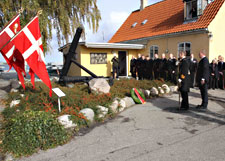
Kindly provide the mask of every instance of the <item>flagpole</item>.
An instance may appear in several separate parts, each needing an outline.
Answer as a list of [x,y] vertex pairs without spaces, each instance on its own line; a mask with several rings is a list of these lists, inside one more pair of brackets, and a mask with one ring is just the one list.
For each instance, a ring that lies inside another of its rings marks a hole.
[[24,28],[28,26],[33,20],[34,19],[40,15],[41,13],[42,15],[42,10],[39,10],[36,15],[36,16],[33,17],[28,24],[27,24],[18,32],[4,45],[0,48],[0,51],[6,46],[13,40],[14,40],[16,36],[17,36],[22,32]]

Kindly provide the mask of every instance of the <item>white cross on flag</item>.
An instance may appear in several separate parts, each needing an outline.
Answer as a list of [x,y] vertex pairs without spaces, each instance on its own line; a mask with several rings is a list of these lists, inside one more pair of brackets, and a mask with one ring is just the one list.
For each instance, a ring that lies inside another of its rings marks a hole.
[[19,14],[14,17],[9,22],[6,26],[0,33],[0,44],[1,52],[2,54],[9,66],[9,70],[13,67],[16,71],[17,73],[22,86],[25,90],[24,79],[22,74],[23,72],[26,77],[26,73],[24,67],[24,59],[19,51],[15,49],[15,47],[13,43],[8,41],[20,30],[21,30],[20,22],[20,18]]
[[51,84],[47,70],[44,61],[43,49],[39,24],[38,16],[36,16],[24,27],[12,41],[17,49],[21,52],[23,57],[29,66],[30,66],[31,80],[32,81],[34,87],[34,72],[50,89],[50,97],[52,93],[52,89]]

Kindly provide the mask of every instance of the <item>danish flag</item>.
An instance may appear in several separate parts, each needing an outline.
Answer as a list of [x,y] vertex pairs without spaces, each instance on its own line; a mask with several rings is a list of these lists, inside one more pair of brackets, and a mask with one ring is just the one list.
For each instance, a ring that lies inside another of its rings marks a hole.
[[15,49],[15,47],[13,43],[9,41],[12,37],[14,37],[16,33],[20,30],[21,30],[20,22],[20,18],[19,14],[17,15],[11,19],[4,29],[0,32],[0,40],[1,38],[0,44],[1,52],[6,61],[9,66],[9,70],[13,67],[16,71],[17,73],[22,86],[25,89],[23,73],[24,73],[24,76],[26,76],[26,73],[24,67],[24,59],[19,51]]
[[35,16],[16,36],[12,39],[11,40],[15,46],[16,49],[19,50],[22,55],[24,59],[30,67],[31,81],[34,87],[34,72],[50,89],[50,97],[52,94],[52,89],[51,84],[47,70],[44,62],[44,58],[43,49],[39,24],[38,16]]

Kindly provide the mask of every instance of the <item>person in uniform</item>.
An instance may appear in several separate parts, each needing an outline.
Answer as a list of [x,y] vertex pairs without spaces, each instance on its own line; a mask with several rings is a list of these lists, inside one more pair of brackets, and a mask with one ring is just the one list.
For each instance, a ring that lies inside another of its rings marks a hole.
[[172,53],[170,53],[169,56],[169,58],[167,62],[168,75],[167,80],[171,82],[172,83],[176,84],[177,81],[176,80],[177,69],[176,60],[177,62],[176,58],[174,58]]
[[213,59],[211,64],[210,65],[210,79],[209,83],[210,81],[209,86],[210,90],[212,87],[213,91],[215,88],[218,88],[218,75],[219,75],[217,62],[216,59]]
[[187,110],[189,109],[189,105],[188,94],[190,86],[190,82],[189,67],[189,63],[187,59],[186,58],[186,54],[183,50],[179,55],[180,59],[179,68],[179,75],[178,73],[179,77],[178,81],[179,83],[179,90],[181,94],[182,100],[180,110]]
[[136,78],[139,79],[142,77],[141,73],[142,75],[141,71],[141,67],[142,57],[140,53],[139,52],[138,57],[136,61],[136,64],[137,76]]
[[199,109],[207,109],[208,101],[208,91],[209,75],[209,62],[207,56],[206,58],[206,54],[205,50],[201,50],[199,53],[200,60],[198,65],[196,77],[196,81],[201,93],[202,103],[195,108]]
[[132,77],[136,79],[136,59],[133,55],[132,58],[130,61],[130,72]]
[[190,71],[191,83],[191,87],[194,88],[195,84],[195,76],[197,69],[198,62],[197,59],[194,58],[194,54],[192,53],[190,57]]
[[140,70],[141,76],[139,79],[141,80],[146,79],[146,62],[147,62],[144,55],[142,55],[141,60],[140,68],[141,66]]
[[220,54],[218,57],[218,66],[219,78],[218,85],[220,89],[224,89],[224,81],[225,67],[225,63],[222,56]]
[[113,72],[113,78],[114,80],[116,76],[117,79],[119,76],[119,61],[117,57],[116,58],[116,54],[113,55],[115,56],[111,59]]
[[154,58],[153,65],[154,79],[160,79],[160,67],[161,59],[158,58],[158,54],[153,55],[156,56]]
[[148,81],[149,80],[153,80],[153,60],[149,58],[151,57],[147,56],[146,59],[147,60],[146,67],[147,71],[146,72]]
[[167,60],[165,56],[165,52],[164,54],[163,52],[160,64],[160,78],[164,79],[166,82],[167,78],[167,72],[168,74],[167,67]]

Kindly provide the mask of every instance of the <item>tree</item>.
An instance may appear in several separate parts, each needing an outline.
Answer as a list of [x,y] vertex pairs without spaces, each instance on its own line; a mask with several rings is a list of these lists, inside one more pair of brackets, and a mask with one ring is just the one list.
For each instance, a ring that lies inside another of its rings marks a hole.
[[57,33],[58,44],[60,45],[65,42],[68,44],[69,36],[73,36],[77,27],[81,26],[85,23],[88,23],[90,28],[93,29],[93,32],[96,32],[99,26],[99,20],[101,19],[100,12],[96,4],[98,0],[0,0],[0,27],[2,27],[22,8],[24,9],[21,15],[21,25],[24,26],[29,22],[32,17],[34,17],[39,10],[42,10],[42,14],[39,16],[40,26],[42,34],[43,46],[46,52],[49,48],[49,43],[52,38],[52,28],[56,29]]

